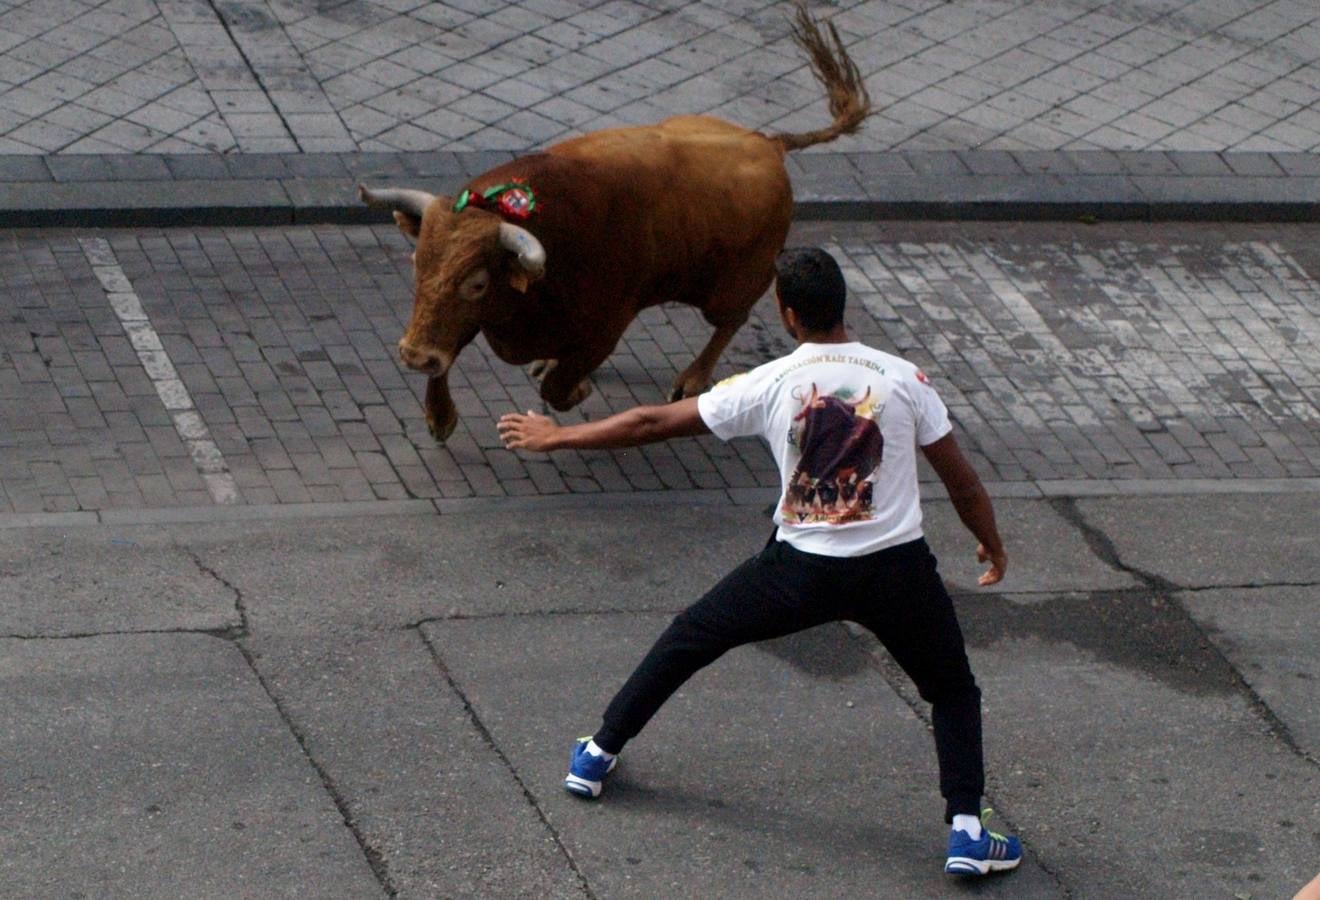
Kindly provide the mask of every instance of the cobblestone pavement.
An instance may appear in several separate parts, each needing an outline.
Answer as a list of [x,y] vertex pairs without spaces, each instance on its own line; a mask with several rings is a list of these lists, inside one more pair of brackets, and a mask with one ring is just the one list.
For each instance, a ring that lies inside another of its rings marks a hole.
[[[250,153],[528,149],[583,130],[652,120],[676,113],[713,113],[755,128],[817,128],[825,113],[820,90],[786,36],[790,5],[782,0],[527,0],[517,5],[476,0],[348,0],[334,3],[177,0],[0,0],[0,154]],[[1320,145],[1320,7],[1308,0],[1063,0],[1047,3],[1024,0],[842,0],[813,6],[837,25],[870,85],[880,113],[862,135],[830,145],[829,152],[900,149],[1309,151]]]
[[[445,447],[427,435],[418,400],[425,379],[402,368],[394,349],[410,308],[409,246],[392,227],[323,227],[292,229],[5,233],[0,238],[0,289],[9,299],[0,338],[0,512],[14,513],[246,504],[281,504],[671,490],[764,488],[776,484],[772,460],[757,441],[687,440],[633,451],[570,452],[525,459],[500,448],[493,417],[510,409],[540,406],[534,383],[522,370],[498,361],[480,341],[465,350],[450,376],[461,424]],[[936,382],[983,477],[1005,489],[1158,480],[1314,478],[1320,474],[1320,263],[1314,227],[865,225],[818,223],[798,226],[793,240],[825,243],[839,254],[853,290],[850,324],[858,336],[921,363]],[[596,390],[579,412],[595,418],[636,402],[656,402],[708,337],[709,327],[689,308],[647,310],[594,379]],[[717,376],[749,367],[788,349],[769,298],[764,298],[717,370]]]

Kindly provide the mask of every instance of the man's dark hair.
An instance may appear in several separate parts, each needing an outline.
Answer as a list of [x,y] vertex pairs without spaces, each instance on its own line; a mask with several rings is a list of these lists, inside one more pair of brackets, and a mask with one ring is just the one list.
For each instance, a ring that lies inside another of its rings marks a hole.
[[829,331],[842,321],[846,297],[846,283],[836,260],[824,250],[814,247],[785,248],[776,258],[777,292],[784,305],[794,311],[802,325],[808,332],[819,333]]

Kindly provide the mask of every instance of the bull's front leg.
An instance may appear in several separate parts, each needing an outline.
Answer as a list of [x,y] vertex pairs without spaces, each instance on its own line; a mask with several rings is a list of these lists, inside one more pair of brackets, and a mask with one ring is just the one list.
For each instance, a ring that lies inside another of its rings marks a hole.
[[458,417],[457,410],[450,393],[447,373],[432,375],[428,379],[424,402],[424,409],[429,432],[438,443],[444,443],[456,428]]

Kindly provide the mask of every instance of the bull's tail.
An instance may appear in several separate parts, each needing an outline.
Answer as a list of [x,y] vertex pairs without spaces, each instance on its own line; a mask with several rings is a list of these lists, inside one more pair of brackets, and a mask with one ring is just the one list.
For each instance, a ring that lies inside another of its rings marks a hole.
[[807,11],[804,0],[798,0],[792,30],[794,40],[808,56],[813,73],[826,89],[833,121],[828,127],[804,133],[782,133],[770,135],[771,139],[779,142],[786,152],[833,140],[841,135],[855,133],[872,110],[870,97],[858,68],[848,54],[834,25],[827,22],[828,38]]

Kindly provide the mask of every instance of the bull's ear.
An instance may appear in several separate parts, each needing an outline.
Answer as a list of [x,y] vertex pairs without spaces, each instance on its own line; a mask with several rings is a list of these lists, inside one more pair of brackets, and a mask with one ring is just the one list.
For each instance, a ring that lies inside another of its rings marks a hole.
[[420,231],[421,219],[400,210],[393,211],[393,217],[401,232],[415,241],[418,237]]
[[530,286],[531,280],[530,276],[520,268],[514,267],[510,273],[509,278],[509,284],[515,291],[525,294]]

